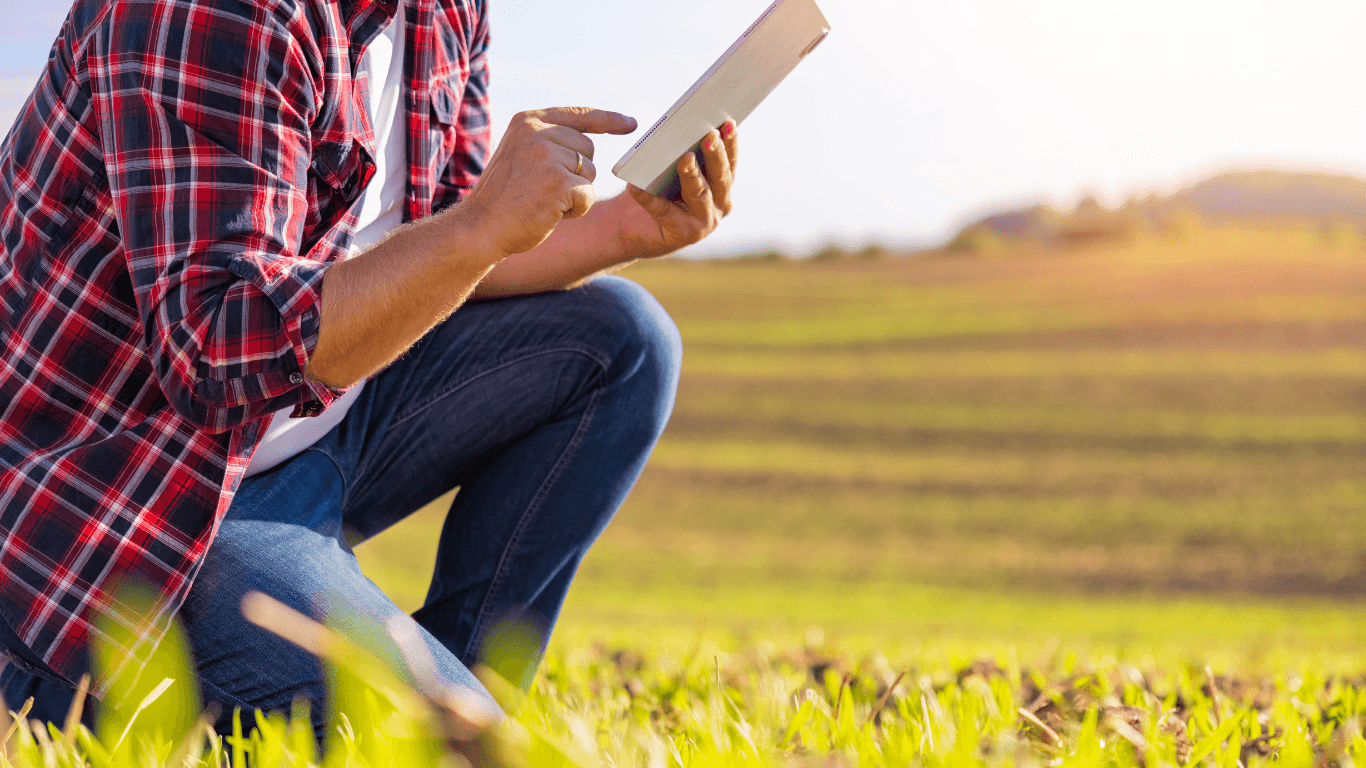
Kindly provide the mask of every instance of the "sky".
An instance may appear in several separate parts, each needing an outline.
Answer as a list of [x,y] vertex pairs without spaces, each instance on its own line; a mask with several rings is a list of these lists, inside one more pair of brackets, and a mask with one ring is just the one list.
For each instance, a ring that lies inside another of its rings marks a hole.
[[[1087,193],[1114,205],[1133,192],[1172,190],[1224,169],[1258,167],[1331,171],[1366,176],[1366,4],[1356,0],[1149,0],[1138,2],[1087,0],[818,0],[832,28],[831,35],[740,128],[741,156],[733,212],[711,238],[691,250],[696,256],[734,254],[772,246],[800,256],[831,243],[852,248],[875,242],[899,248],[944,242],[963,224],[989,211],[1037,200],[1067,207]],[[496,136],[518,110],[580,104],[626,112],[648,128],[769,4],[770,0],[531,2],[491,1],[492,108]],[[66,11],[62,0],[0,0],[0,121],[9,125],[31,87]],[[597,137],[598,193],[602,199],[625,188],[608,170],[636,138]]]

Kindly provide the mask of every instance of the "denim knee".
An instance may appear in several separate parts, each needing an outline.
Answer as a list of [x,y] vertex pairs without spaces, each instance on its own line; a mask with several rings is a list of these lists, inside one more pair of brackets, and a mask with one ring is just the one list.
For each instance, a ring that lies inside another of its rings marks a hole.
[[622,382],[640,390],[638,397],[653,397],[665,421],[672,409],[682,363],[682,340],[677,326],[658,300],[639,284],[620,276],[608,275],[594,279],[583,288],[590,298],[594,317],[611,334],[614,347],[609,375],[615,382]]

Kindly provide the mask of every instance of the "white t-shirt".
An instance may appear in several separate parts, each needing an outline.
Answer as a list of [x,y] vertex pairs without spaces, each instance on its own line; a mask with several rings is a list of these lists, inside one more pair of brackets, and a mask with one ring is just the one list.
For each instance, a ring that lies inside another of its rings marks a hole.
[[[405,47],[404,0],[398,0],[394,17],[383,32],[370,43],[360,63],[361,69],[369,74],[368,108],[375,134],[376,172],[364,194],[349,258],[377,243],[402,223],[406,194],[407,139],[405,113],[400,107],[403,95],[403,54]],[[364,387],[363,381],[351,389],[319,416],[304,418],[291,418],[292,407],[275,412],[270,418],[270,423],[246,470],[247,477],[269,470],[307,449],[342,421]]]

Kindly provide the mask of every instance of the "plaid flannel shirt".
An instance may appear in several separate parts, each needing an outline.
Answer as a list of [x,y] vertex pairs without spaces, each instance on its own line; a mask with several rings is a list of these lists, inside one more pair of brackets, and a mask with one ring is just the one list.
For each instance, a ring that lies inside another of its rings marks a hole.
[[[0,612],[26,647],[14,655],[20,666],[73,679],[83,671],[95,608],[132,633],[126,662],[141,666],[182,603],[264,429],[267,414],[293,405],[295,416],[317,415],[340,394],[301,376],[317,339],[320,286],[328,265],[346,255],[356,225],[353,207],[373,173],[374,139],[364,99],[367,84],[354,75],[365,46],[394,14],[394,0],[75,0],[37,84],[0,151]],[[417,219],[456,202],[477,181],[488,155],[486,0],[408,0],[404,90],[409,158],[406,219]],[[160,590],[150,614],[112,600],[113,585],[130,574]]]

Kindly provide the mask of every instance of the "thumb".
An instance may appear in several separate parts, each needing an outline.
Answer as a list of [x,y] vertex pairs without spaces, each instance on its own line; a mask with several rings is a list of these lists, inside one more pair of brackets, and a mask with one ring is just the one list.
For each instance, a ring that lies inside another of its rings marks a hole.
[[674,208],[673,204],[663,198],[651,194],[632,184],[628,184],[627,190],[631,197],[648,213],[657,220],[663,218],[670,214]]

